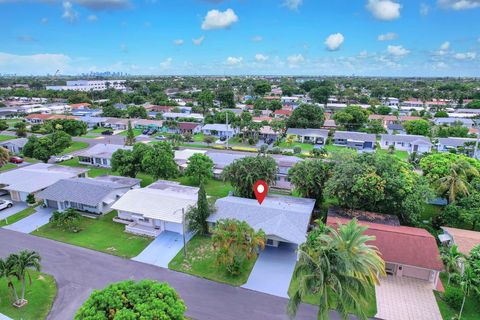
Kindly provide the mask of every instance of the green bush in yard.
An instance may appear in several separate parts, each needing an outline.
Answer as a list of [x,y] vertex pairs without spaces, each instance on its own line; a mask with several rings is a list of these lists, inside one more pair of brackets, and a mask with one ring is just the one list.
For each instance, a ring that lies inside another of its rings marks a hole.
[[301,152],[301,147],[297,146],[296,145],[293,149],[293,153],[296,154],[300,154]]
[[459,288],[451,287],[447,287],[445,290],[444,297],[443,297],[446,303],[451,307],[456,310],[459,310],[461,306],[463,298],[463,293],[461,289]]
[[88,299],[78,311],[75,317],[76,320],[85,319],[151,319],[174,320],[181,320],[185,319],[186,306],[179,296],[177,292],[166,283],[162,283],[152,280],[143,280],[136,282],[130,280],[112,284],[102,290],[95,290]]

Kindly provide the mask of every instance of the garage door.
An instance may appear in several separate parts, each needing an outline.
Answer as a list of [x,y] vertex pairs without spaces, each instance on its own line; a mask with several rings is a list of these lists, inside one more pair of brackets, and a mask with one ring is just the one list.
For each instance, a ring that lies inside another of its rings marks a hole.
[[47,200],[47,206],[50,208],[58,209],[58,203],[57,201]]
[[403,276],[418,279],[429,281],[430,277],[431,271],[429,270],[418,268],[407,266],[403,266]]
[[166,231],[170,231],[182,234],[183,232],[182,224],[177,223],[165,222],[165,229]]

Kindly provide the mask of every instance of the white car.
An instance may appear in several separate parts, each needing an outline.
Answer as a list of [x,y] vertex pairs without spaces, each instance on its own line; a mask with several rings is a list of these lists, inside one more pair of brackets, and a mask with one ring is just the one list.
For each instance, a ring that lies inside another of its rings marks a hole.
[[62,156],[58,156],[54,158],[54,161],[57,162],[61,162],[73,159],[73,156],[71,155],[64,155]]
[[7,208],[11,208],[13,205],[14,204],[10,201],[8,200],[0,200],[0,210],[6,209]]

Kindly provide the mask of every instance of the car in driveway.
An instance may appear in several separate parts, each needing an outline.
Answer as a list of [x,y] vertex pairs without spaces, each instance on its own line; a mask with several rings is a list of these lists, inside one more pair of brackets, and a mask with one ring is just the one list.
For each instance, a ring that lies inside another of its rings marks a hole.
[[114,132],[110,130],[106,130],[100,133],[103,135],[112,135],[113,133]]
[[0,210],[4,210],[5,209],[10,208],[14,205],[13,204],[11,201],[7,200],[0,200]]
[[54,162],[56,162],[56,163],[65,161],[73,159],[73,156],[71,155],[64,155],[60,156],[57,156],[53,158]]
[[155,139],[162,141],[166,141],[166,137],[162,135],[158,135],[160,136],[156,136]]
[[12,156],[14,157],[11,157],[9,161],[12,163],[16,164],[20,164],[24,162],[24,159],[20,157],[16,156]]

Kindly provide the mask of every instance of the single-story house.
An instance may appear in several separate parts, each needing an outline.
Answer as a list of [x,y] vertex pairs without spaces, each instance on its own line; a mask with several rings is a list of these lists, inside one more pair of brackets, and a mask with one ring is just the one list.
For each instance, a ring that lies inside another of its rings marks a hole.
[[398,134],[396,135],[384,134],[381,135],[380,147],[383,149],[387,149],[391,146],[395,146],[395,150],[407,151],[409,153],[417,152],[418,153],[423,153],[430,152],[432,145],[428,137],[417,135],[408,135]]
[[213,172],[215,179],[219,179],[224,168],[238,159],[244,158],[248,154],[241,153],[225,152],[213,150],[208,150],[206,154],[206,155],[210,157],[214,163],[214,167]]
[[390,134],[406,134],[406,133],[405,129],[404,129],[402,124],[398,123],[391,123],[387,125],[387,133]]
[[72,110],[85,109],[90,109],[88,108],[92,105],[89,103],[78,103],[74,104],[69,104],[69,106],[70,106]]
[[275,110],[273,114],[274,114],[274,118],[278,119],[282,119],[287,118],[291,116],[293,112],[292,110],[285,109],[281,109],[279,110]]
[[136,119],[135,122],[135,126],[134,124],[135,129],[145,130],[149,129],[154,129],[158,131],[161,131],[163,126],[163,121],[159,120],[140,119]]
[[10,152],[14,154],[20,154],[28,140],[27,138],[16,138],[18,139],[14,139],[1,142],[0,145],[1,146],[5,148]]
[[81,177],[85,177],[88,169],[75,167],[62,166],[50,164],[38,163],[2,173],[0,175],[0,189],[9,191],[12,201],[26,201],[28,195],[33,194],[35,195],[39,192],[60,180]]
[[459,124],[467,128],[473,128],[475,124],[473,120],[469,118],[435,118],[433,122],[437,125],[455,125]]
[[166,112],[164,113],[163,114],[163,119],[166,120],[188,119],[191,119],[197,122],[203,122],[204,118],[204,116],[200,114],[196,113],[190,113],[188,114],[184,113]]
[[341,131],[335,131],[333,139],[333,145],[344,146],[354,148],[360,150],[373,150],[375,146],[376,140],[376,134],[370,134],[357,132]]
[[195,149],[185,149],[181,150],[176,150],[174,154],[174,159],[182,172],[188,165],[188,159],[195,154],[204,154],[208,151],[205,150]]
[[292,128],[287,129],[287,136],[291,135],[295,136],[297,141],[303,143],[307,143],[318,144],[322,145],[326,143],[328,136],[329,131],[325,129],[308,129]]
[[185,134],[186,133],[195,134],[200,133],[202,128],[201,124],[193,122],[179,122],[177,125],[177,133]]
[[46,206],[53,209],[61,211],[71,208],[81,211],[97,214],[103,214],[111,211],[111,205],[130,189],[136,188],[140,188],[140,179],[115,176],[101,176],[96,178],[62,179],[38,193],[37,197],[43,199]]
[[[375,237],[375,240],[368,243],[377,247],[385,264],[386,273],[394,276],[403,277],[408,277],[428,281],[434,283],[434,288],[438,289],[440,271],[443,271],[443,266],[435,238],[429,232],[424,229],[404,226],[394,226],[377,223],[359,221],[358,224],[368,227],[364,234]],[[335,227],[338,223],[343,224],[348,223],[350,219],[327,217],[327,225]]]
[[207,218],[207,222],[212,226],[218,221],[222,219],[235,219],[247,222],[255,231],[263,230],[266,234],[268,246],[278,247],[281,242],[297,245],[297,246],[305,242],[307,233],[315,203],[314,199],[299,198],[290,196],[272,195],[268,195],[260,205],[256,199],[252,199],[230,196],[218,199],[215,203],[215,212]]
[[187,224],[185,220],[185,214],[189,207],[196,205],[199,188],[180,185],[178,182],[174,182],[162,180],[159,180],[145,188],[132,189],[122,196],[117,202],[112,205],[112,209],[118,210],[118,218],[114,221],[126,224],[125,232],[155,237],[164,231],[168,231],[183,234],[187,232]]
[[89,165],[108,168],[111,167],[111,159],[114,152],[120,149],[127,150],[131,150],[134,148],[131,146],[127,146],[111,144],[97,144],[86,150],[81,151],[77,154],[79,158],[79,163]]
[[210,135],[220,137],[226,137],[230,138],[234,136],[237,132],[238,130],[230,125],[222,124],[207,124],[202,127],[202,133],[206,135]]
[[86,123],[88,128],[91,129],[95,127],[104,127],[106,123],[106,122],[109,118],[104,117],[90,116],[82,116],[79,120]]
[[62,115],[54,114],[30,114],[25,117],[25,119],[28,123],[35,124],[42,124],[46,121],[51,120],[62,119],[79,120],[79,117],[73,116]]
[[271,127],[272,126],[262,126],[260,129],[259,134],[260,132],[260,139],[267,140],[271,139],[271,140],[275,141],[277,139],[278,135],[278,133],[274,131]]
[[72,111],[72,115],[75,116],[83,117],[87,116],[96,117],[101,115],[102,113],[101,109],[79,109]]
[[441,227],[444,233],[439,235],[438,237],[441,242],[448,245],[457,245],[459,251],[465,255],[469,255],[470,251],[476,246],[480,245],[480,232],[455,228],[447,227]]
[[[438,141],[437,150],[440,152],[449,152],[452,150],[457,150],[460,148],[464,148],[463,153],[467,154],[470,156],[472,156],[474,152],[474,147],[476,143],[476,139],[470,138],[448,137],[450,138],[439,138]],[[477,151],[477,157],[480,157],[480,151]]]
[[131,126],[134,127],[137,119],[133,120],[133,119],[113,118],[109,117],[105,122],[103,126],[111,128],[114,130],[127,130],[129,121],[131,122]]
[[164,106],[154,105],[150,105],[145,107],[148,111],[164,113],[165,112],[169,112],[175,107],[171,106]]

